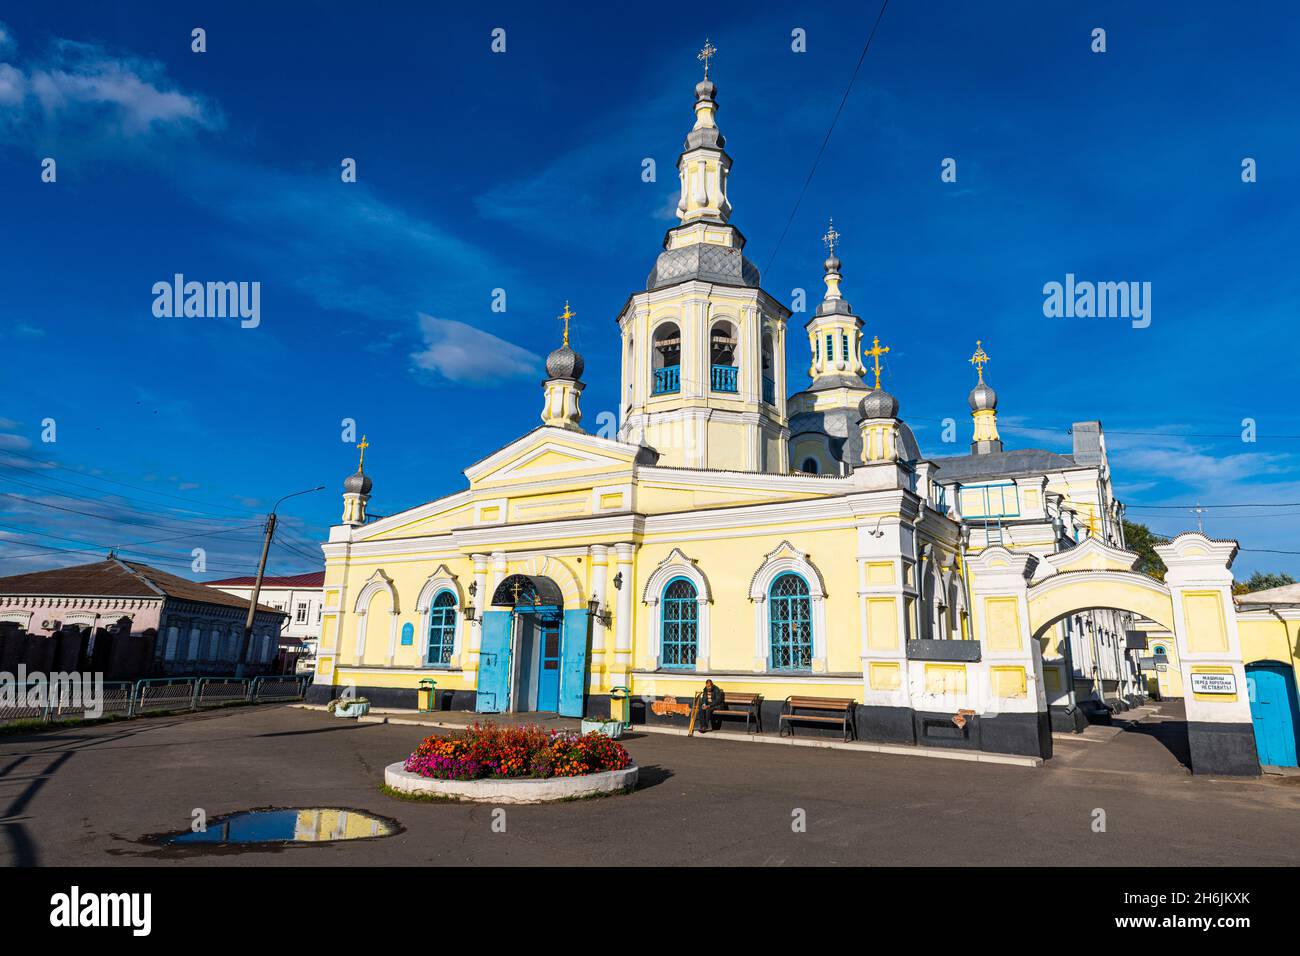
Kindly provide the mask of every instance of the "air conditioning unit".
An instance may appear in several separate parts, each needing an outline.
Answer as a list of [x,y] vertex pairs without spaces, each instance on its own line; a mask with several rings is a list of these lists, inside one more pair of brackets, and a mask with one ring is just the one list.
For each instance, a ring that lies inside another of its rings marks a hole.
[[60,625],[60,621],[47,619],[41,622],[41,628],[44,630],[57,630]]

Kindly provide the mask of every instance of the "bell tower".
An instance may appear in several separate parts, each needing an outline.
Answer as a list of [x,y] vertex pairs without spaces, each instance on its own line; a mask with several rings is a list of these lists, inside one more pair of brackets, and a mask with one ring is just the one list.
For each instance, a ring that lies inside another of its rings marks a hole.
[[632,294],[619,318],[623,346],[620,439],[654,449],[661,465],[781,473],[788,471],[785,363],[785,333],[789,310],[761,289],[759,271],[744,254],[745,238],[730,222],[732,207],[727,193],[732,161],[717,123],[716,85],[708,78],[709,61],[718,52],[708,41],[698,57],[705,65],[704,79],[695,86],[695,121],[679,157],[678,225],[669,229],[645,290]]

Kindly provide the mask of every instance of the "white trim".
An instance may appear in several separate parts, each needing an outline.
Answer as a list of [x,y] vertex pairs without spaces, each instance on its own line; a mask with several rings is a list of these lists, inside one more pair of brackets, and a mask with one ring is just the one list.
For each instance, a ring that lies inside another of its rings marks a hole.
[[663,623],[662,596],[665,588],[673,580],[680,577],[689,580],[695,588],[697,596],[697,651],[695,668],[673,668],[674,671],[707,670],[711,654],[710,617],[711,590],[708,581],[695,560],[688,558],[680,549],[674,548],[649,576],[643,591],[642,602],[651,608],[650,632],[652,657],[656,668],[662,667],[662,633]]
[[[415,604],[420,630],[417,636],[417,656],[425,666],[441,669],[458,666],[462,650],[465,598],[456,575],[450,572],[445,564],[440,564],[428,578],[422,588]],[[453,650],[448,664],[430,664],[427,660],[428,640],[432,603],[435,597],[444,590],[452,592],[456,602],[453,630]]]
[[798,573],[809,587],[812,635],[812,668],[814,672],[823,672],[826,667],[826,634],[825,589],[822,575],[805,553],[801,552],[786,540],[766,556],[751,580],[749,596],[755,607],[755,647],[754,672],[770,671],[770,621],[766,605],[770,587],[774,580],[784,573]]

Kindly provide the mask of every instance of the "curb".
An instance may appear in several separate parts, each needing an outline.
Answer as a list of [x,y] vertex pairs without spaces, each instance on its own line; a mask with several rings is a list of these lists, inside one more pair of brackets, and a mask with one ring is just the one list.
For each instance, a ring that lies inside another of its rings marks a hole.
[[386,766],[384,774],[385,783],[390,788],[407,794],[436,796],[465,801],[498,804],[533,804],[574,799],[615,792],[636,787],[639,768],[635,765],[623,769],[573,777],[460,780],[446,780],[424,777],[404,770],[404,760]]

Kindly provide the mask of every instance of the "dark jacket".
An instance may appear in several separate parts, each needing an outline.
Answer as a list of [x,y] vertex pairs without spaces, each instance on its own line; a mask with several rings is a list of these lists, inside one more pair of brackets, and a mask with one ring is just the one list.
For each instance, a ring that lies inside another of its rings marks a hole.
[[701,694],[701,706],[705,708],[714,709],[722,706],[725,696],[722,690],[718,685],[714,684],[711,688],[707,686],[704,687]]

